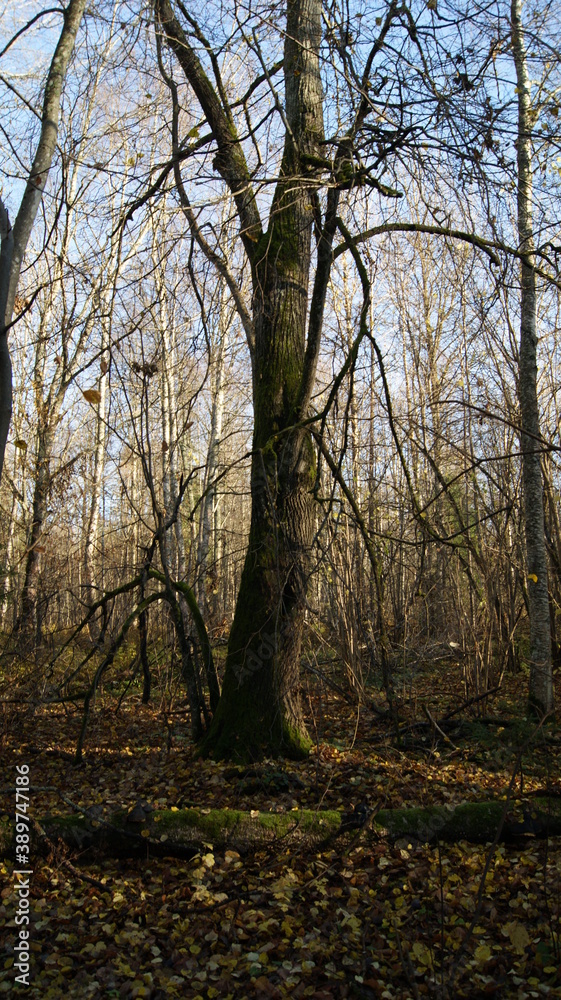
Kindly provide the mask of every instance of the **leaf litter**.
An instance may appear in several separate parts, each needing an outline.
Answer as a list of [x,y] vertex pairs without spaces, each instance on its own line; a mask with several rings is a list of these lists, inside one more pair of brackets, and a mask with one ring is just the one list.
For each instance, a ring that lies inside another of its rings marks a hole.
[[[491,845],[389,842],[365,827],[340,836],[323,848],[277,843],[245,853],[214,849],[212,842],[192,861],[151,857],[129,860],[74,854],[54,846],[48,858],[37,858],[32,879],[31,976],[26,996],[98,998],[264,998],[396,998],[561,997],[561,852],[559,840],[521,837],[515,843]],[[450,745],[419,724],[414,704],[403,702],[399,739],[390,724],[364,707],[360,713],[332,693],[327,719],[308,760],[301,763],[266,761],[247,767],[200,759],[188,740],[186,719],[177,704],[172,727],[169,713],[130,698],[117,712],[110,694],[100,698],[89,730],[84,763],[76,768],[72,761],[81,720],[80,711],[56,706],[16,712],[6,722],[0,757],[6,786],[17,762],[29,763],[33,818],[69,814],[70,804],[102,820],[118,809],[133,810],[140,801],[155,809],[212,808],[288,812],[296,808],[352,810],[362,806],[391,808],[453,804],[504,797],[516,765],[515,794],[521,800],[541,789],[560,794],[560,744],[555,729],[520,753],[527,731],[467,717]],[[1,861],[4,886],[0,903],[0,929],[3,942],[0,995],[14,990],[15,905],[13,859]],[[437,686],[429,675],[420,681],[434,717],[444,717],[448,705],[435,703]],[[2,787],[2,815],[13,816],[13,791]],[[315,731],[314,698],[310,697],[310,732]],[[512,680],[512,705],[521,702]]]

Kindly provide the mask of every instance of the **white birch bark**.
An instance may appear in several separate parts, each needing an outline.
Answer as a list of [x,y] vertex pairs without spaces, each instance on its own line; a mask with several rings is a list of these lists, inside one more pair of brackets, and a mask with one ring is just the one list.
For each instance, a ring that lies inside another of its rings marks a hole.
[[[203,488],[204,496],[200,521],[197,560],[199,575],[199,591],[201,602],[207,609],[216,604],[212,599],[212,594],[207,593],[207,573],[212,570],[211,590],[216,589],[215,585],[217,573],[216,562],[219,554],[220,520],[220,497],[214,481],[219,471],[224,413],[225,389],[225,362],[228,343],[228,332],[229,322],[227,314],[228,306],[224,287],[220,293],[220,306],[218,340],[210,377],[211,399],[211,410],[210,431]],[[209,554],[212,548],[213,554],[213,565],[209,567]]]
[[56,148],[62,93],[68,67],[87,0],[70,0],[64,12],[64,20],[62,30],[50,66],[45,87],[42,111],[40,136],[22,200],[15,220],[12,234],[4,236],[6,222],[2,214],[6,212],[3,206],[0,221],[2,232],[2,251],[0,257],[0,476],[1,476],[12,411],[12,371],[7,339],[9,326],[12,319],[17,288],[23,259],[41,200]]

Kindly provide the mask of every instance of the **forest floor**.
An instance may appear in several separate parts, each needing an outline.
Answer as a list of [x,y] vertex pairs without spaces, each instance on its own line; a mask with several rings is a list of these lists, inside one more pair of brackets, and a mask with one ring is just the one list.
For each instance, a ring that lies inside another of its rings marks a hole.
[[[522,835],[516,842],[494,844],[389,842],[366,828],[331,841],[326,850],[280,842],[243,854],[209,845],[190,862],[173,858],[114,859],[53,849],[48,857],[31,857],[30,987],[15,985],[14,954],[18,900],[15,858],[0,861],[5,882],[0,908],[1,963],[0,994],[23,993],[32,998],[245,998],[406,998],[561,997],[561,840]],[[527,679],[522,675],[505,679],[499,693],[458,713],[445,739],[427,723],[423,703],[436,721],[466,701],[460,678],[453,679],[448,666],[435,665],[418,671],[401,693],[399,736],[386,715],[381,694],[372,691],[360,711],[331,689],[315,687],[305,693],[310,734],[317,742],[307,762],[267,761],[248,769],[198,758],[190,743],[185,708],[159,694],[145,707],[135,691],[120,705],[110,691],[101,694],[89,723],[82,765],[72,765],[82,717],[78,706],[5,710],[0,755],[3,815],[14,816],[16,766],[29,765],[30,818],[97,808],[98,819],[142,801],[160,810],[190,806],[285,812],[298,808],[350,810],[358,805],[391,808],[505,798],[510,785],[513,803],[541,790],[561,796],[561,733],[558,726],[534,728],[521,717]]]

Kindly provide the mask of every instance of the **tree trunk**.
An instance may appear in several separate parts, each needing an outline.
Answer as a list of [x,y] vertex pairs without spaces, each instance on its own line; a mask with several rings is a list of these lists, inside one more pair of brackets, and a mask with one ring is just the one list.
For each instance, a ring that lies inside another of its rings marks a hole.
[[41,639],[41,620],[38,610],[39,593],[38,593],[41,565],[43,525],[47,515],[48,502],[51,485],[51,474],[50,467],[54,434],[53,423],[38,427],[36,466],[32,513],[32,522],[28,540],[28,548],[21,602],[21,610],[16,630],[25,633],[39,645]]
[[73,51],[78,30],[86,4],[86,0],[70,0],[64,12],[64,21],[60,36],[50,65],[44,92],[40,135],[26,187],[10,238],[11,246],[4,239],[4,227],[2,223],[2,253],[0,257],[0,301],[2,308],[0,314],[0,477],[2,471],[12,409],[12,371],[7,339],[8,329],[12,319],[16,294],[23,258],[48,177],[56,147],[63,87],[70,58]]
[[534,246],[532,212],[532,133],[531,85],[529,80],[521,13],[521,0],[511,0],[512,43],[517,80],[518,102],[518,226],[521,251],[524,255],[521,261],[521,301],[519,376],[518,389],[522,432],[521,439],[525,535],[526,539],[528,597],[530,625],[530,671],[529,706],[531,711],[541,717],[552,712],[554,706],[547,559],[545,539],[543,485],[540,460],[541,442],[537,382],[536,280],[534,266]]
[[[97,405],[95,420],[95,444],[86,531],[86,542],[84,546],[84,565],[83,569],[84,589],[84,600],[86,604],[93,604],[103,587],[103,583],[98,577],[99,520],[102,482],[105,469],[105,452],[107,437],[105,418],[107,387],[109,376],[109,334],[107,317],[102,315],[102,342],[101,347],[102,359],[107,368],[103,371],[99,380],[100,399]],[[99,622],[92,619],[87,626],[93,643],[99,639]]]
[[[288,813],[252,812],[230,809],[213,809],[153,810],[149,804],[139,804],[127,814],[118,811],[102,821],[93,821],[87,816],[70,815],[42,817],[33,829],[35,853],[52,845],[41,841],[43,837],[62,841],[75,851],[97,850],[109,857],[138,856],[191,857],[205,850],[210,840],[216,850],[233,849],[244,853],[280,842],[286,847],[324,849],[342,836],[355,840],[360,829],[360,821],[353,822],[353,814],[330,810],[300,810]],[[498,836],[498,840],[536,847],[536,839],[558,835],[561,830],[561,813],[557,799],[542,796],[533,798],[520,817],[508,811],[504,800],[463,803],[452,808],[448,805],[381,810],[365,823],[361,838],[366,843],[383,838],[391,842],[404,838],[420,843],[451,842],[490,843]],[[14,852],[14,825],[8,820],[0,820],[0,856],[11,857]]]
[[[252,360],[254,425],[251,476],[252,508],[249,541],[230,638],[222,694],[204,749],[219,756],[302,755],[309,747],[298,690],[300,656],[313,521],[311,494],[315,473],[314,451],[309,433],[297,425],[307,413],[314,382],[337,217],[338,191],[328,191],[326,218],[319,234],[315,277],[308,318],[308,296],[311,267],[311,239],[314,221],[320,226],[318,191],[322,172],[314,174],[323,146],[322,90],[319,57],[322,29],[320,0],[288,0],[284,50],[284,149],[267,228],[263,230],[256,196],[230,106],[219,83],[215,89],[185,31],[176,18],[170,0],[154,0],[155,11],[162,30],[198,100],[212,133],[218,151],[212,163],[232,194],[240,226],[240,237],[252,269],[252,320],[240,304],[235,282],[228,281],[247,334]],[[176,170],[176,181],[191,229],[200,243],[202,238]],[[177,89],[164,70],[164,74],[178,115]],[[228,268],[222,258],[222,272]]]
[[2,472],[5,450],[12,414],[12,369],[11,360],[8,344],[8,328],[11,318],[13,307],[7,309],[10,295],[10,278],[14,248],[14,237],[7,210],[0,198],[0,362],[0,477]]
[[[219,467],[224,409],[224,388],[226,356],[228,337],[228,318],[226,314],[225,290],[222,286],[220,290],[219,327],[214,361],[210,375],[211,405],[211,420],[204,479],[204,496],[201,506],[197,560],[199,583],[198,590],[200,607],[209,614],[217,605],[212,593],[215,589],[218,569],[216,565],[217,543],[216,530],[219,519],[219,502],[214,481],[218,473]],[[209,566],[209,554],[212,547],[213,560]]]
[[220,756],[256,757],[265,752],[301,757],[309,748],[299,694],[299,667],[313,526],[312,490],[315,474],[315,457],[310,435],[304,430],[286,431],[297,421],[305,359],[313,209],[313,190],[296,180],[302,173],[302,154],[316,155],[323,135],[321,82],[319,72],[319,47],[321,36],[321,6],[318,0],[299,0],[289,4],[284,59],[287,131],[280,175],[272,205],[268,230],[261,237],[253,261],[253,309],[255,340],[252,360],[254,420],[251,490],[252,506],[249,542],[230,638],[222,696],[205,747]]
[[[99,594],[95,591],[102,588],[102,582],[97,577],[99,559],[98,555],[100,510],[103,477],[105,469],[105,455],[107,435],[106,424],[106,408],[109,373],[111,336],[110,331],[111,320],[109,296],[102,296],[101,321],[102,334],[101,349],[101,357],[102,365],[99,386],[100,397],[96,410],[95,443],[91,486],[84,552],[83,574],[84,586],[84,599],[86,604],[93,604]],[[88,627],[93,642],[99,639],[99,622],[91,620]]]

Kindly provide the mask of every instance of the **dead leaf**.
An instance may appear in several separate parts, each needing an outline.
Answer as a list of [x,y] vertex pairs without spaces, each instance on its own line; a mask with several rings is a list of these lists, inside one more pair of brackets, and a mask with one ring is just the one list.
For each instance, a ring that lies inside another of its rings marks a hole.
[[86,400],[92,404],[96,404],[100,402],[102,397],[98,389],[91,388],[89,389],[83,390],[83,395]]
[[527,931],[523,924],[517,921],[511,921],[503,926],[502,933],[509,938],[515,950],[516,954],[520,955],[524,954],[526,948],[530,943],[530,939]]

